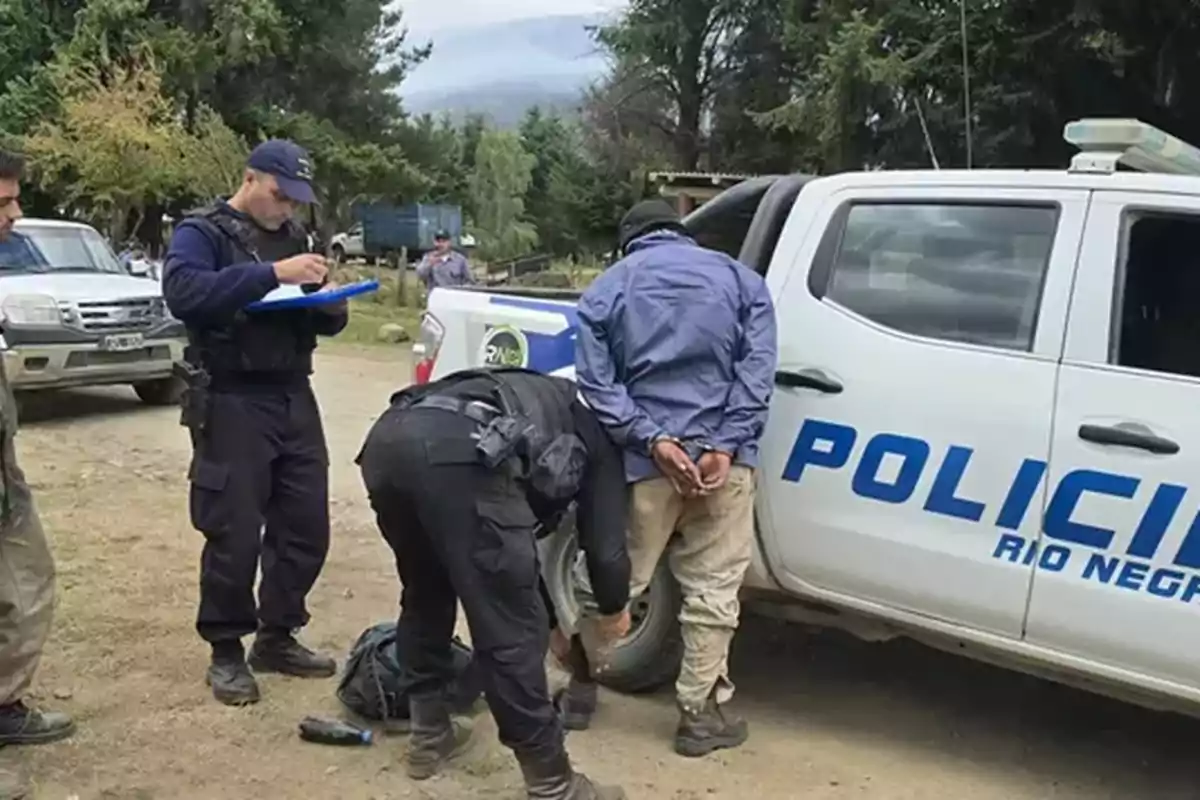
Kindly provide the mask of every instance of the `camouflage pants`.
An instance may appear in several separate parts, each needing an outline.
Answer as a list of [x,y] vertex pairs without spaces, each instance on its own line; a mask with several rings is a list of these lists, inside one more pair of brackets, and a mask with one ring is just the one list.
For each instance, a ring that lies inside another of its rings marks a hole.
[[3,493],[0,497],[0,705],[20,700],[30,686],[52,623],[55,587],[55,564],[25,477],[17,462],[12,433],[4,430],[0,447],[0,475]]
[[[691,711],[699,711],[714,692],[719,703],[728,702],[735,688],[728,674],[728,654],[740,617],[739,591],[752,558],[753,539],[754,473],[749,467],[733,466],[726,484],[710,496],[682,498],[665,477],[635,483],[631,492],[629,547],[631,566],[631,597],[638,597],[648,587],[663,553],[684,597],[679,618],[684,645],[683,664],[675,686],[679,704]],[[582,559],[576,563],[576,595],[585,616],[579,631],[587,640],[587,618],[596,614]]]

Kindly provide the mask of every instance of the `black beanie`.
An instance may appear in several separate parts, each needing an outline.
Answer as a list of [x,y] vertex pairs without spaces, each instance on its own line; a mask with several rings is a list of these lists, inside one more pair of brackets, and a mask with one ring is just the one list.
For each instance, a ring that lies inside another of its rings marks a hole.
[[669,229],[687,233],[676,210],[667,202],[659,197],[641,201],[632,206],[619,223],[619,245],[623,253],[632,241],[654,230],[661,229]]

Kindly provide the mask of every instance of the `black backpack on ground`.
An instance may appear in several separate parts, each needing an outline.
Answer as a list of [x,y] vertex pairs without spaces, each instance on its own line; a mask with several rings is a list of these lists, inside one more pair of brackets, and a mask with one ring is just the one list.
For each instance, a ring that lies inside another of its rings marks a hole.
[[[404,725],[409,719],[408,699],[410,686],[398,663],[396,655],[396,622],[385,622],[374,625],[362,633],[351,650],[336,692],[337,698],[349,711],[367,720]],[[453,714],[468,714],[482,694],[482,686],[472,658],[472,650],[456,636],[452,642],[455,678],[447,690]]]

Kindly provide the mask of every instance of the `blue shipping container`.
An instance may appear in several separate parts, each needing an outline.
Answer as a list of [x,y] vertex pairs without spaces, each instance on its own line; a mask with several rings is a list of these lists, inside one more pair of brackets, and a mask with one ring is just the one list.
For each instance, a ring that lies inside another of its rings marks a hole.
[[450,234],[452,243],[456,246],[460,244],[462,232],[462,216],[461,207],[456,205],[412,204],[401,206],[383,203],[353,204],[351,211],[353,218],[363,225],[363,244],[365,252],[372,255],[406,248],[411,252],[423,252],[433,249],[436,231],[445,230]]

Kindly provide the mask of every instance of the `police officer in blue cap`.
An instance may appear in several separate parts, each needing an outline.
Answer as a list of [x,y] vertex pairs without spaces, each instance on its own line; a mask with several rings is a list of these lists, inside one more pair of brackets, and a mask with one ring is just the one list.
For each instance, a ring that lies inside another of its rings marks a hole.
[[[164,263],[163,292],[171,312],[187,326],[189,343],[178,371],[185,382],[182,421],[192,436],[193,456],[189,471],[191,520],[204,537],[197,631],[213,648],[206,680],[218,700],[231,706],[255,703],[260,693],[252,671],[327,678],[336,672],[335,660],[307,649],[294,636],[309,620],[305,600],[325,561],[329,544],[328,455],[317,402],[311,389],[312,355],[319,336],[337,335],[348,323],[345,302],[294,309],[247,311],[247,307],[281,285],[299,285],[310,292],[328,283],[326,259],[307,251],[306,233],[295,217],[299,207],[315,202],[312,161],[303,149],[291,141],[271,140],[256,147],[249,157],[240,188],[233,196],[193,212],[177,225]],[[247,661],[241,639],[257,633]],[[254,587],[261,556],[262,577],[256,602]]]

